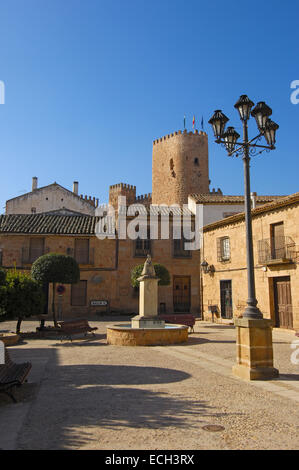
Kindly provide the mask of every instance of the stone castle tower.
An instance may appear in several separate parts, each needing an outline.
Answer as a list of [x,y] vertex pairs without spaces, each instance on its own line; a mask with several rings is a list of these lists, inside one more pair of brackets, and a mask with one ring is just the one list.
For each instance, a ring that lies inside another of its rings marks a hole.
[[206,133],[202,131],[188,132],[185,130],[176,132],[153,141],[152,180],[152,204],[178,204],[180,205],[188,203],[188,195],[194,193],[209,193],[209,172],[208,149],[208,138]]

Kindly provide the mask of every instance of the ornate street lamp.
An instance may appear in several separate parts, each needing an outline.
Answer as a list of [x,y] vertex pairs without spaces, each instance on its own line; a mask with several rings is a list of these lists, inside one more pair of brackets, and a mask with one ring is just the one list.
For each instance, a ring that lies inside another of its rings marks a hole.
[[[255,289],[254,264],[252,234],[251,208],[250,187],[250,169],[249,171],[250,156],[258,153],[275,149],[276,136],[276,132],[279,126],[268,118],[272,113],[272,109],[263,102],[259,102],[253,110],[254,104],[246,95],[241,95],[234,107],[238,110],[243,126],[243,142],[237,142],[240,136],[233,127],[228,127],[225,132],[225,125],[229,119],[223,114],[221,110],[216,110],[209,122],[212,126],[216,139],[216,143],[223,144],[227,151],[229,156],[237,155],[242,155],[244,166],[245,206],[246,237],[247,253],[248,293],[247,305],[243,317],[250,319],[262,319],[263,315],[257,307],[257,302]],[[259,130],[259,134],[251,140],[248,139],[248,121],[251,115],[255,118]],[[256,142],[260,140],[264,136],[268,145],[258,145]]]
[[216,139],[220,139],[222,136],[224,132],[226,124],[227,123],[229,119],[223,114],[221,110],[216,110],[213,115],[209,122],[212,125],[214,133]]
[[269,119],[268,119],[265,124],[265,128],[264,135],[267,141],[268,145],[272,148],[274,148],[274,144],[276,143],[276,132],[279,127],[276,123]]
[[235,147],[237,141],[240,136],[241,135],[237,133],[233,127],[228,127],[226,131],[227,132],[224,132],[222,136],[224,140],[226,148],[229,154],[230,154],[234,151]]
[[247,95],[241,95],[239,99],[234,106],[239,112],[240,118],[243,122],[245,122],[250,118],[250,114],[251,110],[254,105],[254,103],[249,99]]
[[252,111],[251,114],[256,120],[257,126],[261,133],[264,133],[265,129],[265,125],[267,121],[269,116],[272,115],[272,109],[268,106],[267,106],[265,102],[259,102],[256,106]]

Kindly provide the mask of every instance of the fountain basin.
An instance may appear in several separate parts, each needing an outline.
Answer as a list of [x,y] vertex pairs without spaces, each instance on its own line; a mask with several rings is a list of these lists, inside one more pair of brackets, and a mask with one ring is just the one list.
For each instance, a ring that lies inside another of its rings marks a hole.
[[130,324],[125,325],[114,325],[107,327],[107,344],[122,346],[143,346],[166,345],[184,343],[188,341],[188,326],[173,324],[166,324],[164,328],[132,328]]

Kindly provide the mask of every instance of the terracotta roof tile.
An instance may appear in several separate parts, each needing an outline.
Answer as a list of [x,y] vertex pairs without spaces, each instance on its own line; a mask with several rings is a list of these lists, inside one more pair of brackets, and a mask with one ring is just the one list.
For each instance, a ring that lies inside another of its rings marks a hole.
[[[207,193],[209,194],[190,194],[189,196],[197,202],[195,203],[206,204],[244,204],[244,196],[240,195],[222,195],[217,193],[213,194]],[[286,197],[287,196],[277,196],[257,195],[256,199],[258,204],[267,203],[279,199]]]
[[83,234],[90,235],[95,233],[95,226],[99,218],[98,217],[81,215],[79,216],[70,216],[38,214],[23,214],[19,215],[0,215],[0,233],[20,233],[43,234]]

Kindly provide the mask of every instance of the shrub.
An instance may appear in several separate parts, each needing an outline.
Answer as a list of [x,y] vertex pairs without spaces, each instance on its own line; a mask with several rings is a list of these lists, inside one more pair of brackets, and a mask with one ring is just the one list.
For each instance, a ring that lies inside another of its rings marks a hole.
[[22,320],[27,317],[39,315],[42,313],[44,302],[44,295],[40,284],[31,278],[29,274],[14,270],[7,271],[5,284],[0,286],[0,301],[2,316],[1,320],[18,319],[16,330],[17,333],[19,333]]
[[31,277],[43,285],[51,283],[53,288],[52,303],[52,309],[54,325],[57,326],[55,307],[55,301],[56,283],[67,284],[77,283],[80,279],[80,270],[78,264],[75,259],[70,256],[61,254],[51,253],[39,257],[33,264],[31,270]]
[[[156,275],[159,279],[159,281],[158,285],[161,286],[165,286],[170,285],[170,276],[169,272],[166,267],[160,264],[156,263],[153,264],[155,271]],[[144,265],[142,264],[134,267],[131,271],[131,283],[132,287],[137,288],[139,288],[139,283],[138,279],[141,275]]]

